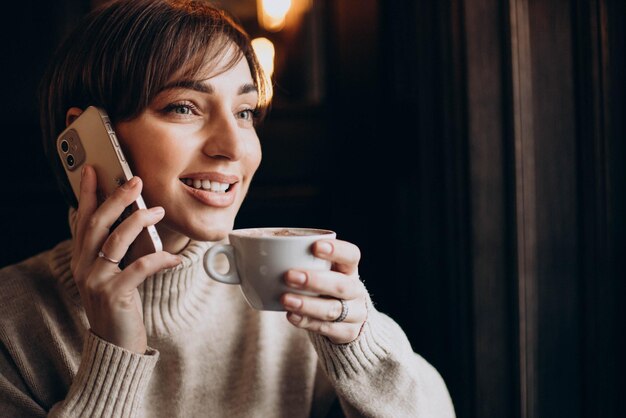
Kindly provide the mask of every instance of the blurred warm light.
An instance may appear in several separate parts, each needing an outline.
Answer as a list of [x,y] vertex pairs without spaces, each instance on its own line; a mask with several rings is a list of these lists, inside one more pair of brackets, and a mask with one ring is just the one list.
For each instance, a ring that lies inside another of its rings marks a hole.
[[275,49],[273,43],[268,39],[264,37],[252,39],[252,46],[254,50],[258,60],[268,78],[272,77],[274,71],[274,67]]
[[272,31],[279,31],[284,27],[287,15],[292,5],[292,0],[257,0],[258,19],[260,24],[265,30]]

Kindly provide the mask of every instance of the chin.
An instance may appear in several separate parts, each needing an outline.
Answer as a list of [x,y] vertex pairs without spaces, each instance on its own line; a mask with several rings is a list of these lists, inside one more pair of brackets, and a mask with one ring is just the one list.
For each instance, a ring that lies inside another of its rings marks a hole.
[[213,219],[212,221],[192,226],[186,235],[190,238],[197,241],[219,241],[225,239],[232,230],[234,226],[234,219],[230,220],[217,220]]
[[220,241],[226,238],[233,229],[235,220],[234,214],[228,213],[222,213],[211,216],[204,216],[196,214],[182,217],[176,217],[168,219],[161,223],[160,226],[169,230],[175,235],[181,235],[195,241],[210,242]]

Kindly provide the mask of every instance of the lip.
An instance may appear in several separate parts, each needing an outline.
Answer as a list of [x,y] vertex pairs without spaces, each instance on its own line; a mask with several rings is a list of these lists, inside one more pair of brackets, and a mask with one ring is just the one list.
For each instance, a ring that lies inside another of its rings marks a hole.
[[240,182],[238,176],[214,172],[207,173],[196,173],[186,174],[180,177],[180,179],[186,178],[193,179],[214,181],[222,183],[227,183],[231,185],[227,192],[213,192],[209,190],[196,189],[180,181],[180,183],[189,194],[201,203],[208,206],[220,208],[225,208],[230,206],[234,203],[239,187]]

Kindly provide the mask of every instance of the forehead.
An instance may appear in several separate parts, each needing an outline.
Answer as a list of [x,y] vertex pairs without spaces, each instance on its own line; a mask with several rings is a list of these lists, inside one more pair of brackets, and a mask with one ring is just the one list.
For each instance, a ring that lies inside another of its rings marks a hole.
[[234,82],[249,83],[253,83],[253,77],[246,59],[244,55],[238,47],[234,43],[230,43],[216,55],[203,57],[183,67],[178,71],[168,80],[167,85],[176,85],[177,81],[186,80],[194,80],[200,82],[211,82],[211,80],[227,79]]

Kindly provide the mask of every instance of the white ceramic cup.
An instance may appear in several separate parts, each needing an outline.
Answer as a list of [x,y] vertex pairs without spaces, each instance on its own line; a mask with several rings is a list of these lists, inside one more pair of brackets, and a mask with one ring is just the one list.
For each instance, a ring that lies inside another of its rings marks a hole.
[[[287,292],[307,294],[307,292],[299,291],[287,287],[284,280],[285,273],[291,269],[318,270],[330,270],[331,262],[312,256],[312,246],[314,242],[324,239],[333,239],[337,236],[334,231],[318,229],[284,227],[286,228],[255,228],[234,230],[229,235],[230,244],[217,244],[211,247],[204,257],[204,267],[209,277],[219,282],[241,286],[241,290],[249,305],[258,310],[285,311],[280,301],[281,295]],[[229,271],[225,273],[216,272],[215,257],[223,253],[228,259]]]

